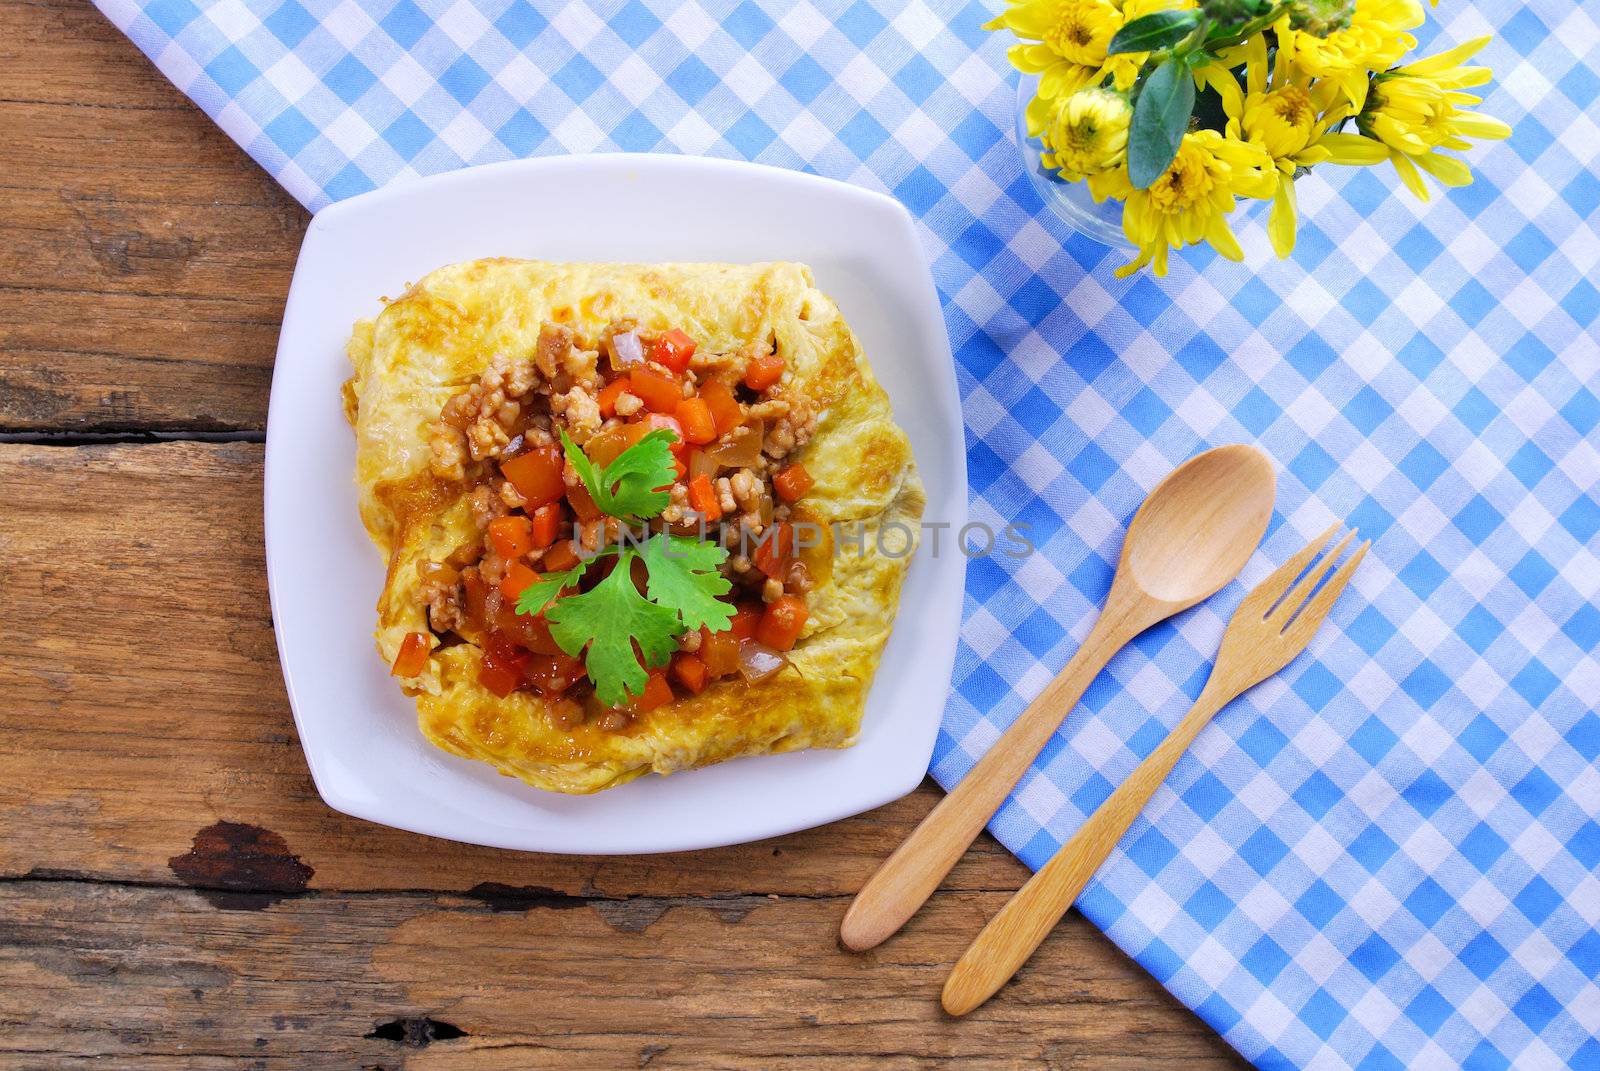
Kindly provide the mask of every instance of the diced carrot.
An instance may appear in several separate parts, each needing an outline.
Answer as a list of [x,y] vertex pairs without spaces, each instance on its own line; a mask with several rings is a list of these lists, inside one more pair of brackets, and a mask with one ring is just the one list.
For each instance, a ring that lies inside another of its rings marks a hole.
[[763,611],[757,606],[747,604],[740,606],[733,616],[728,631],[739,640],[753,638]]
[[681,652],[674,657],[671,667],[672,676],[681,685],[692,694],[699,694],[706,687],[708,675],[705,663],[694,654]]
[[636,366],[629,372],[630,391],[639,396],[649,410],[658,413],[673,413],[682,398],[681,388],[676,378],[646,366]]
[[718,435],[724,435],[741,425],[743,421],[742,409],[727,385],[720,380],[712,379],[700,386],[699,396],[706,404],[712,413]]
[[747,365],[744,381],[746,386],[755,391],[765,391],[779,381],[785,369],[785,361],[780,355],[773,353],[756,357]]
[[558,502],[539,507],[532,516],[531,530],[532,550],[542,551],[553,543],[559,534],[561,521],[561,505]]
[[521,561],[513,561],[507,567],[505,575],[500,585],[500,590],[504,599],[513,604],[523,590],[540,579],[539,574]]
[[409,678],[419,675],[426,666],[430,647],[426,634],[421,632],[408,632],[404,638],[392,667],[391,674],[396,677]]
[[545,553],[543,561],[544,569],[548,572],[558,572],[567,570],[578,564],[580,559],[570,539],[554,543]]
[[643,693],[628,704],[633,711],[642,713],[670,703],[674,698],[670,684],[664,671],[651,669]]
[[596,398],[603,418],[608,419],[615,415],[616,402],[620,395],[629,390],[629,380],[625,377],[620,377],[609,381]]
[[696,350],[696,343],[680,330],[675,328],[658,335],[650,342],[649,358],[681,375],[687,368]]
[[578,483],[567,490],[567,498],[579,520],[587,522],[599,519],[602,513],[584,485]]
[[709,475],[701,474],[690,481],[688,487],[688,497],[691,508],[703,515],[708,523],[718,521],[722,515],[721,506]]
[[526,509],[532,510],[561,498],[567,492],[562,476],[564,457],[561,448],[556,446],[538,447],[500,464],[501,471],[526,501]]
[[814,484],[814,479],[802,464],[796,463],[787,466],[777,472],[773,477],[774,487],[779,497],[788,502],[794,502],[803,496]]
[[708,404],[698,396],[681,400],[676,410],[676,417],[682,427],[683,438],[691,443],[702,444],[714,441],[718,436],[715,418]]
[[780,651],[789,651],[794,645],[807,619],[807,611],[804,601],[799,596],[785,594],[768,605],[756,630],[755,640]]
[[[702,641],[698,654],[710,677],[717,678],[728,676],[738,671],[740,638],[731,630],[713,633],[708,629],[702,629]],[[752,636],[755,622],[752,615],[751,630]]]
[[487,530],[490,541],[496,553],[503,559],[515,559],[532,549],[532,522],[528,517],[519,515],[508,515],[491,521]]
[[781,579],[794,557],[795,545],[793,526],[786,522],[779,522],[762,534],[753,552],[752,559],[757,568],[768,577]]

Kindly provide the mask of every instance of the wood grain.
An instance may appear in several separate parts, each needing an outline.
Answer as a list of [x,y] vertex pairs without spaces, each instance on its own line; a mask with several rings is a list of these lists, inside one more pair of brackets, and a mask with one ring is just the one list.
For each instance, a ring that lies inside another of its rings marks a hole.
[[866,958],[842,953],[828,939],[843,901],[833,898],[640,899],[559,904],[506,912],[447,895],[309,896],[255,912],[219,911],[189,891],[45,881],[0,886],[0,1068],[33,1067],[40,1053],[63,1058],[51,1066],[282,1068],[343,1067],[522,1069],[551,1067],[770,1068],[922,1067],[1134,1069],[1182,1060],[1197,1071],[1234,1066],[1227,1053],[1172,1012],[1169,999],[1130,962],[1104,953],[1102,938],[1076,919],[1007,1000],[969,1021],[943,1018],[933,1000],[947,950],[1000,904],[1002,893],[962,893],[940,899],[914,934]]
[[0,4],[0,139],[6,146],[0,195],[0,432],[262,431],[279,318],[307,214],[148,64],[90,5],[64,2]]
[[[346,819],[323,806],[311,785],[282,690],[262,569],[259,443],[183,441],[153,445],[0,445],[0,617],[7,625],[0,703],[0,1071],[112,1066],[126,1069],[676,1067],[904,1067],[1155,1068],[1180,1059],[1200,1069],[1243,1066],[1225,1045],[1075,915],[998,1006],[960,1024],[937,1013],[937,982],[958,949],[1027,873],[987,836],[955,868],[944,892],[895,942],[863,958],[838,952],[832,936],[848,896],[940,796],[932,785],[872,814],[781,839],[717,851],[631,859],[531,856],[439,842]],[[91,435],[260,437],[281,308],[307,215],[87,4],[74,0],[6,0],[0,21],[0,435],[71,444]]]

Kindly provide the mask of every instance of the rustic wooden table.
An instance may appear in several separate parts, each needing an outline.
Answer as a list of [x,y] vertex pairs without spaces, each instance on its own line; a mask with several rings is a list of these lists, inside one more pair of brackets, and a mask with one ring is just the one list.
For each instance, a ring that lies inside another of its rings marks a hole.
[[869,815],[775,841],[687,855],[632,858],[544,857],[447,844],[333,814],[313,792],[281,686],[263,572],[260,508],[263,427],[279,316],[307,215],[97,14],[80,0],[2,0],[0,18],[0,615],[6,634],[0,683],[0,1067],[172,1068],[892,1067],[1215,1068],[1244,1066],[1219,1039],[1074,914],[1001,998],[962,1022],[943,1018],[935,1002],[945,969],[1026,872],[987,836],[905,934],[868,956],[839,952],[833,934],[848,897],[937,797],[933,785]]

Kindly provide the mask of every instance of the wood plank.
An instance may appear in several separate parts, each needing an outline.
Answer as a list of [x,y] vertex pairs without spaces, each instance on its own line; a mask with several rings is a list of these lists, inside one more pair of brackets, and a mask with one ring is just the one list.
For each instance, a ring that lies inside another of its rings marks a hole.
[[8,146],[0,208],[0,432],[258,431],[264,428],[268,388],[283,302],[308,214],[162,77],[136,49],[88,5],[52,0],[0,5],[0,134]]
[[935,998],[951,955],[1003,900],[998,893],[962,893],[937,899],[923,924],[868,956],[840,952],[830,938],[841,904],[836,899],[743,897],[713,902],[648,898],[495,911],[473,901],[437,895],[317,895],[289,899],[265,911],[222,911],[189,891],[61,882],[0,883],[0,1068],[104,1066],[135,1068],[240,1068],[368,1067],[492,1071],[577,1067],[833,1069],[928,1067],[1125,1070],[1183,1066],[1198,1071],[1245,1066],[1220,1040],[1204,1031],[1133,963],[1113,953],[1082,919],[1071,918],[1000,998],[961,1021],[940,1014]]

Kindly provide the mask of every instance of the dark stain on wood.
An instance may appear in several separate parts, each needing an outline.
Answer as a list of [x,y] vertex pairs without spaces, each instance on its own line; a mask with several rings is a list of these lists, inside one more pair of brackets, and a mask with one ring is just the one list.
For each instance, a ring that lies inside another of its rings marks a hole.
[[221,820],[197,832],[190,850],[172,857],[168,863],[174,874],[216,907],[226,910],[261,910],[281,900],[304,892],[315,870],[292,853],[281,835],[254,825]]
[[639,1051],[638,1064],[639,1068],[645,1068],[658,1056],[668,1051],[669,1045],[654,1043],[645,1046]]
[[453,1024],[428,1017],[401,1017],[379,1024],[364,1037],[370,1040],[384,1040],[396,1042],[411,1048],[423,1048],[436,1041],[450,1040],[469,1036],[467,1032]]
[[564,893],[556,889],[540,886],[514,886],[497,882],[481,882],[465,892],[463,896],[487,905],[493,912],[524,912],[537,908],[557,910],[570,910],[584,907],[588,902],[585,898]]

